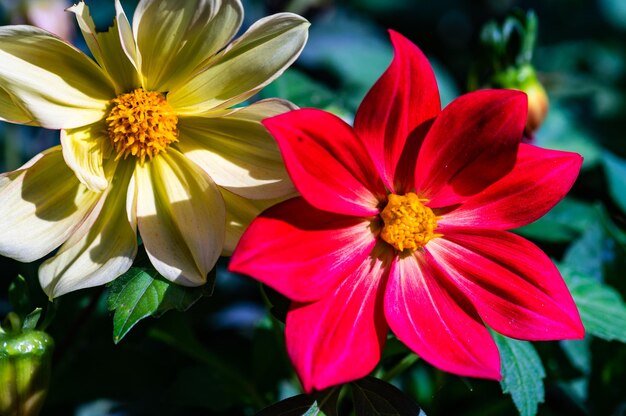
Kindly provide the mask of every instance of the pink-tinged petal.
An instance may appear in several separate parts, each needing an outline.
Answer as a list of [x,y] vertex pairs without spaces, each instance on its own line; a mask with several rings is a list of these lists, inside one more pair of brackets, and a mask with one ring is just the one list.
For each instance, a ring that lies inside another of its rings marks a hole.
[[268,285],[295,301],[306,302],[319,299],[335,287],[338,282],[357,268],[371,252],[376,242],[376,238],[370,220],[340,215],[319,210],[308,204],[303,198],[297,197],[270,208],[254,220],[241,238],[231,259],[229,270],[247,274]]
[[287,170],[297,189],[308,202],[319,209],[345,215],[366,216],[376,215],[379,210],[377,206],[380,200],[384,199],[385,189],[365,148],[350,126],[332,114],[317,109],[303,109],[290,112],[266,119],[262,122],[278,142]]
[[470,199],[453,211],[443,216],[439,223],[440,227],[447,225],[454,226],[502,229],[510,229],[526,225],[536,220],[545,214],[563,198],[573,185],[577,177],[583,160],[581,156],[574,153],[543,149],[531,145],[521,144],[517,156],[517,161],[513,170],[501,179]]
[[438,89],[434,73],[427,59],[417,46],[398,33],[391,30],[389,31],[394,50],[394,58],[389,67],[368,93],[357,112],[354,124],[355,131],[364,141],[385,184],[389,189],[394,190],[398,179],[395,175],[399,160],[405,146],[410,134],[416,127],[438,115],[441,110],[441,106]]
[[397,259],[392,265],[384,303],[386,319],[391,329],[398,338],[429,363],[445,371],[465,376],[500,379],[500,361],[497,347],[476,312],[464,297],[445,281],[440,272],[422,252]]
[[514,234],[501,231],[486,230],[460,231],[447,233],[445,237],[431,241],[427,248],[443,272],[471,301],[484,321],[496,331],[512,338],[531,340],[581,339],[584,335],[584,330],[575,304],[557,269],[547,256],[532,243]]
[[294,303],[287,315],[285,334],[288,353],[306,392],[323,389],[364,377],[374,369],[379,360],[386,338],[388,330],[383,313],[383,289],[392,252],[382,247],[377,247],[370,257],[366,259],[327,296],[316,302],[307,304]]
[[470,196],[478,193],[502,177],[513,168],[526,120],[527,108],[527,98],[523,92],[508,90],[481,90],[461,96],[448,105],[436,119],[426,137],[419,153],[415,174],[415,188],[420,195],[431,200],[430,207],[441,207],[461,203]]

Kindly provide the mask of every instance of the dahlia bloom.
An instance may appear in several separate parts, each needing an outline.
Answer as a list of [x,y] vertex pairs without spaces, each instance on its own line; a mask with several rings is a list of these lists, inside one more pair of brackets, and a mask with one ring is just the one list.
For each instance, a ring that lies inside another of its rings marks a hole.
[[290,103],[280,100],[265,100],[246,107],[230,108],[252,96],[279,75],[297,58],[307,39],[308,21],[294,14],[284,13],[263,18],[230,44],[242,23],[243,11],[240,0],[140,0],[134,15],[132,28],[118,0],[113,28],[98,34],[84,1],[68,9],[76,18],[95,61],[56,36],[33,26],[8,26],[0,28],[0,120],[61,130],[61,145],[42,152],[16,171],[0,175],[0,254],[27,262],[41,258],[61,246],[54,256],[42,263],[39,272],[41,286],[50,297],[111,281],[130,267],[137,251],[137,228],[152,263],[158,272],[174,282],[191,286],[202,284],[221,253],[230,254],[247,222],[271,200],[294,193],[276,144],[259,121],[294,108]]
[[390,31],[395,54],[391,65],[369,92],[357,112],[353,128],[329,113],[306,108],[270,118],[263,122],[277,140],[291,178],[302,196],[285,201],[261,214],[244,233],[231,259],[230,269],[253,277],[292,299],[285,328],[288,353],[307,392],[366,376],[378,363],[389,329],[419,356],[440,369],[461,375],[497,379],[501,378],[499,352],[486,326],[509,337],[527,340],[551,340],[583,337],[584,330],[576,307],[556,267],[540,249],[528,241],[505,230],[525,225],[539,218],[565,196],[577,177],[582,159],[578,154],[548,150],[520,143],[526,119],[527,101],[524,93],[506,90],[484,90],[461,96],[441,111],[434,73],[420,50],[401,35]]

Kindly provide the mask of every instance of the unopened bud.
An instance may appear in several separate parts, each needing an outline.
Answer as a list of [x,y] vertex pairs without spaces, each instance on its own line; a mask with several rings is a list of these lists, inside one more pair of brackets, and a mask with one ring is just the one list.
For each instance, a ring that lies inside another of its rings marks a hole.
[[534,68],[530,65],[525,65],[520,68],[511,68],[503,73],[497,74],[494,78],[494,86],[502,88],[514,89],[522,91],[526,93],[528,98],[528,114],[525,129],[525,136],[532,137],[542,124],[547,114],[549,106],[549,101],[545,89],[538,79]]
[[0,332],[0,415],[11,416],[35,416],[39,414],[47,393],[50,377],[52,352],[54,343],[51,337],[45,332],[34,330]]

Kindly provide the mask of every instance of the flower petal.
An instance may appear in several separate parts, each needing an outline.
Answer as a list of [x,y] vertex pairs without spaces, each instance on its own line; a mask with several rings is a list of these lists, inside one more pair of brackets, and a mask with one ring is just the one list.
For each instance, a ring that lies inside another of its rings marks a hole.
[[254,199],[267,199],[280,197],[294,193],[295,189],[286,171],[276,142],[261,123],[262,119],[294,109],[294,105],[284,100],[271,99],[258,102],[250,106],[226,112],[224,117],[188,117],[179,119],[180,140],[176,147],[187,157],[203,169],[220,186],[243,197]]
[[482,90],[461,96],[448,105],[436,119],[426,137],[420,151],[417,162],[415,176],[415,188],[421,196],[431,200],[430,207],[440,207],[456,204],[481,191],[509,172],[514,166],[517,151],[526,121],[527,105],[527,97],[523,92],[508,90]]
[[470,299],[485,322],[496,331],[512,338],[531,340],[581,339],[584,335],[584,330],[575,304],[556,267],[542,251],[530,242],[514,234],[500,231],[472,230],[448,231],[444,238],[432,240],[427,247],[444,274]]
[[158,272],[171,281],[187,286],[196,286],[205,284],[208,272],[214,267],[221,252],[224,239],[225,215],[224,203],[217,187],[208,175],[174,149],[170,148],[166,153],[161,153],[142,166],[137,166],[135,176],[137,190],[136,201],[138,226],[149,258]]
[[444,215],[438,224],[440,227],[448,225],[453,226],[484,228],[510,229],[529,224],[544,215],[564,197],[575,181],[582,163],[582,157],[575,153],[544,149],[526,144],[521,144],[518,151],[517,161],[512,171],[480,193],[470,198],[456,209]]
[[287,170],[297,189],[309,203],[319,209],[346,215],[367,216],[375,215],[379,212],[378,203],[385,198],[386,192],[383,184],[365,148],[350,126],[332,114],[317,109],[301,109],[267,119],[263,123],[278,142]]
[[126,17],[122,10],[120,15],[121,4],[116,0],[116,6],[118,17],[114,20],[114,24],[105,32],[97,32],[94,22],[90,14],[89,7],[82,1],[68,8],[67,11],[74,13],[85,40],[96,61],[106,70],[116,87],[116,94],[130,91],[142,85],[139,74],[122,46],[122,39],[132,37],[132,33],[123,33],[130,30]]
[[411,132],[418,126],[439,114],[441,107],[438,89],[434,73],[428,61],[419,48],[397,32],[389,30],[394,49],[394,59],[389,67],[368,93],[357,112],[354,123],[355,130],[368,149],[385,184],[390,190],[394,190],[400,178],[394,178],[400,157]]
[[247,274],[268,285],[293,300],[305,302],[319,299],[335,286],[336,282],[341,280],[355,269],[370,253],[376,242],[375,234],[371,231],[373,226],[369,220],[344,216],[318,210],[307,203],[303,198],[297,197],[276,205],[264,212],[252,222],[241,239],[231,259],[229,267],[231,271]]
[[252,96],[283,73],[298,57],[307,39],[309,22],[300,16],[289,13],[281,13],[263,18],[251,26],[245,33],[207,63],[204,69],[168,94],[168,101],[180,115],[196,115],[220,108],[226,108],[243,101]]
[[33,116],[28,113],[9,93],[0,87],[0,121],[5,121],[18,124],[29,125],[34,125],[38,124],[34,120]]
[[136,223],[130,223],[126,211],[126,206],[129,183],[133,173],[134,163],[125,162],[119,163],[112,162],[107,167],[109,172],[115,168],[114,175],[111,171],[111,185],[101,195],[96,208],[92,211],[82,224],[62,246],[55,256],[47,260],[40,266],[39,273],[40,284],[45,292],[51,299],[79,289],[102,285],[115,279],[129,269],[137,252]]
[[243,19],[243,9],[239,0],[189,0],[182,2],[178,0],[141,0],[137,6],[133,19],[133,29],[141,59],[141,72],[144,77],[144,86],[147,90],[170,91],[182,80],[190,76],[192,71],[203,61],[223,48],[237,32]]
[[316,302],[307,304],[293,303],[287,315],[285,334],[288,353],[306,393],[362,378],[372,371],[378,362],[385,343],[388,330],[383,313],[383,289],[390,260],[385,251],[378,255],[374,254],[363,262],[336,287],[333,292]]
[[63,149],[63,155],[66,163],[74,172],[79,180],[89,189],[95,192],[103,191],[107,187],[108,183],[104,170],[103,163],[103,159],[111,152],[111,146],[109,141],[104,123],[99,122],[90,125],[73,129],[61,130],[61,142]]
[[0,82],[3,88],[31,114],[38,125],[52,129],[80,127],[102,119],[106,111],[108,100],[114,97],[115,93],[114,89],[105,73],[89,58],[62,40],[43,30],[29,26],[0,26]]
[[241,237],[254,218],[255,218],[264,210],[282,201],[282,199],[256,200],[247,199],[237,195],[225,189],[219,188],[225,204],[226,210],[226,224],[224,245],[222,251],[222,256],[231,256]]
[[64,162],[60,145],[38,155],[18,170],[0,175],[0,230],[0,255],[7,256],[25,262],[31,262],[46,255],[68,239],[93,208],[98,198],[98,194],[88,191],[76,178],[74,174]]
[[445,371],[465,376],[500,379],[500,364],[499,355],[496,345],[474,310],[468,302],[452,288],[444,286],[445,281],[438,270],[421,254],[400,258],[393,263],[385,296],[385,315],[390,328],[402,342],[431,364]]

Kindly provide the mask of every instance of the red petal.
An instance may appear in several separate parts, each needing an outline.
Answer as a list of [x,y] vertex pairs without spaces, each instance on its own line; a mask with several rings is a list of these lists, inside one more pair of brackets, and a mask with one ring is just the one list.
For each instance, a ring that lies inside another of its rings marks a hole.
[[539,148],[531,145],[521,144],[519,148],[516,165],[510,173],[477,195],[472,197],[457,209],[443,216],[438,226],[449,225],[471,227],[509,229],[529,224],[544,215],[565,196],[572,186],[579,172],[583,159],[579,154]]
[[481,191],[502,177],[512,169],[515,163],[517,150],[525,127],[527,108],[527,97],[523,92],[508,90],[482,90],[461,96],[448,105],[435,120],[425,139],[419,154],[415,174],[415,188],[420,195],[431,200],[430,207],[441,207],[456,204]]
[[378,214],[377,204],[385,197],[385,189],[365,148],[350,126],[332,114],[317,109],[303,109],[293,111],[266,119],[263,123],[277,140],[288,172],[297,189],[310,204],[322,210],[343,214],[361,216],[369,216]]
[[445,280],[437,269],[430,264],[426,257],[419,253],[399,259],[393,263],[385,296],[385,314],[388,324],[397,337],[425,360],[442,370],[466,376],[500,379],[500,362],[497,347],[475,311],[463,296],[458,294],[453,287],[444,287]]
[[292,300],[305,302],[319,299],[356,268],[370,253],[376,241],[368,220],[321,211],[311,206],[303,198],[294,198],[268,209],[253,221],[240,240],[232,256],[229,267],[231,271],[246,274],[272,287]]
[[286,340],[288,352],[306,392],[325,389],[330,386],[345,383],[363,377],[372,371],[378,362],[385,342],[388,330],[383,313],[383,287],[391,255],[390,251],[377,250],[380,254],[368,258],[331,293],[319,301],[308,304],[293,304],[287,316],[286,327]]
[[584,329],[574,302],[556,267],[542,251],[530,242],[514,234],[501,231],[460,230],[446,234],[444,238],[432,240],[426,247],[448,277],[471,301],[484,321],[496,331],[509,337],[527,340],[581,339],[584,335]]
[[390,35],[394,48],[394,58],[389,67],[368,93],[357,112],[354,124],[356,133],[363,139],[386,186],[391,190],[395,190],[394,174],[409,134],[418,126],[439,114],[441,107],[435,75],[428,61],[419,48],[401,35],[391,30]]

